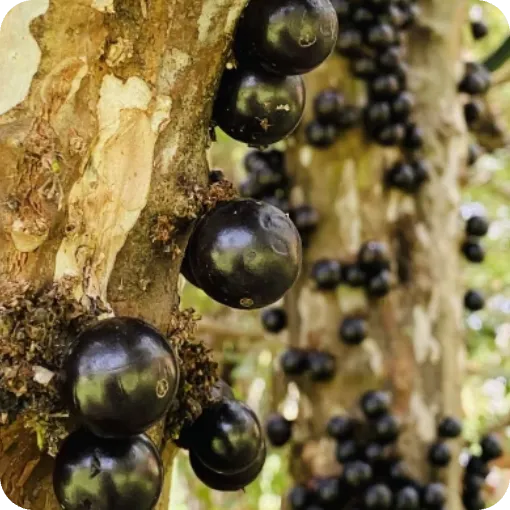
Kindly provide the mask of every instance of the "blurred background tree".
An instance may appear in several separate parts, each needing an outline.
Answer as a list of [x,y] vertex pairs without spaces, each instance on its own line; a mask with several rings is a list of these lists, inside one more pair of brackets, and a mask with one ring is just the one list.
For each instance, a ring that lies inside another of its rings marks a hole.
[[[465,420],[460,463],[465,462],[468,451],[477,452],[477,446],[472,446],[487,429],[500,433],[508,452],[507,432],[510,428],[510,274],[507,267],[510,238],[510,154],[506,146],[505,126],[510,119],[510,83],[504,66],[493,77],[493,85],[487,97],[490,106],[491,120],[499,129],[498,136],[486,137],[488,132],[470,133],[471,141],[478,141],[488,149],[471,168],[464,165],[460,176],[461,202],[459,217],[465,219],[477,213],[485,214],[492,221],[486,242],[487,256],[484,265],[461,263],[462,287],[480,289],[486,297],[486,307],[477,313],[462,312],[466,335],[467,356],[463,368],[461,402]],[[246,400],[263,419],[277,409],[289,420],[297,419],[297,441],[304,445],[317,431],[308,423],[310,410],[304,408],[299,386],[284,379],[279,368],[279,356],[286,345],[296,345],[296,327],[274,336],[263,331],[259,312],[241,312],[225,308],[211,301],[202,292],[183,280],[182,307],[193,306],[203,317],[199,327],[200,336],[213,350],[221,368],[221,374],[234,388],[236,394]],[[286,446],[280,449],[271,449],[261,476],[242,493],[226,494],[208,490],[192,475],[184,452],[179,454],[174,473],[171,510],[233,509],[240,510],[276,510],[285,507],[285,495],[293,482],[288,468],[296,465],[296,447]],[[462,60],[482,60],[498,47],[508,34],[508,23],[499,10],[484,2],[472,2],[472,16],[481,16],[489,28],[489,35],[481,41],[474,41],[468,22],[463,29]],[[342,91],[354,102],[359,96],[359,87],[348,78],[344,59],[334,55],[308,78],[309,104],[314,93],[328,84],[339,84]],[[239,144],[218,132],[218,142],[213,145],[210,155],[211,168],[222,168],[228,178],[238,184],[246,177],[242,162],[247,150],[245,145]],[[287,149],[288,170],[297,182],[303,184],[308,198],[318,198],[307,186],[314,187],[323,176],[306,180],[306,170],[299,169],[299,147],[303,147],[302,128],[293,140],[280,148]],[[488,479],[487,500],[491,504],[499,500],[508,487],[510,476],[510,456],[504,456],[494,466]],[[316,162],[338,161],[338,169],[346,157],[341,147],[353,148],[352,137],[360,138],[359,131],[338,140],[337,147],[320,155]],[[318,164],[308,171],[320,174],[325,172],[324,166]],[[417,58],[416,68],[411,61],[411,72],[426,69]],[[327,244],[330,231],[319,238],[318,245]],[[292,296],[285,305],[293,307]],[[430,72],[434,72],[434,63],[430,61]],[[342,294],[339,300],[351,298]]]

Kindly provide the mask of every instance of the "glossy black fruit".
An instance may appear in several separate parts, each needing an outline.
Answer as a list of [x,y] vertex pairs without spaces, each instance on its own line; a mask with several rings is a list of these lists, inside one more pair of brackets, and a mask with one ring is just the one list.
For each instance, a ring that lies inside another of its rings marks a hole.
[[474,290],[468,290],[464,296],[464,304],[465,308],[473,312],[478,311],[484,308],[485,304],[485,300],[483,295],[480,291]]
[[331,477],[329,478],[323,478],[318,480],[316,484],[315,491],[318,505],[319,504],[318,508],[331,508],[332,506],[341,502],[342,492],[342,486],[340,480],[337,478]]
[[372,58],[368,56],[360,56],[350,62],[350,68],[353,75],[358,78],[366,80],[369,80],[375,77],[378,73],[379,69],[376,61]]
[[368,488],[365,492],[363,496],[364,507],[368,510],[383,510],[392,508],[393,498],[392,492],[388,486],[383,484],[377,484]]
[[450,463],[451,459],[451,454],[449,446],[445,442],[438,441],[430,446],[428,454],[428,459],[430,464],[436,467],[446,467]]
[[354,8],[351,15],[351,19],[352,23],[361,29],[366,29],[372,26],[375,20],[375,14],[368,8],[362,5],[356,7],[354,4]]
[[306,509],[311,498],[311,492],[308,488],[303,485],[297,485],[292,488],[289,492],[288,496],[288,500],[291,510],[306,510]]
[[81,510],[85,509],[104,510],[123,510],[134,507],[138,510],[151,510],[159,498],[162,486],[162,467],[158,452],[148,438],[142,435],[116,440],[98,438],[84,428],[69,435],[62,445],[55,461],[53,476],[53,487],[58,501],[64,510]]
[[290,217],[293,222],[301,235],[307,236],[313,233],[318,225],[320,217],[318,211],[314,207],[305,204],[294,208],[290,212]]
[[376,129],[372,134],[374,141],[383,146],[388,147],[400,145],[403,141],[406,133],[405,124],[396,124],[390,124],[379,129]]
[[349,0],[331,0],[331,3],[335,11],[339,22],[344,21],[349,18],[350,10],[350,5]]
[[476,62],[470,62],[466,64],[464,76],[459,85],[459,91],[474,95],[486,93],[489,88],[491,83],[491,78],[490,73],[484,65]]
[[292,434],[292,422],[286,419],[281,414],[272,414],[266,419],[265,428],[267,437],[271,445],[275,447],[282,447],[290,441]]
[[338,28],[337,15],[329,0],[267,0],[263,2],[249,2],[244,11],[237,30],[236,41],[238,45],[237,58],[241,60],[246,57],[260,64],[267,70],[280,75],[295,75],[307,73],[322,63],[332,51],[335,45]]
[[384,74],[377,76],[372,82],[371,80],[369,89],[372,97],[376,99],[389,99],[393,98],[398,94],[401,89],[401,85],[398,76],[394,74]]
[[209,172],[209,183],[212,184],[225,180],[225,176],[222,170],[216,169],[214,169]]
[[311,278],[315,283],[317,288],[321,290],[333,290],[340,284],[342,276],[342,271],[341,264],[337,260],[321,259],[314,263],[311,270]]
[[466,235],[471,236],[481,237],[485,236],[488,232],[489,228],[489,222],[486,217],[474,215],[470,217],[466,223]]
[[456,438],[460,436],[462,432],[462,422],[458,418],[452,417],[445,417],[439,422],[437,430],[438,437],[443,438]]
[[260,473],[264,465],[266,456],[266,451],[265,442],[259,451],[256,458],[250,463],[238,469],[233,468],[229,471],[217,470],[207,465],[191,450],[189,456],[191,466],[196,476],[207,486],[212,489],[220,491],[237,491],[243,489],[255,480]]
[[412,486],[405,486],[397,492],[396,491],[394,505],[395,503],[395,510],[420,510],[420,495],[416,488]]
[[356,56],[360,54],[363,41],[363,36],[361,31],[357,29],[353,28],[345,28],[341,27],[338,33],[338,36],[335,47],[337,52],[341,55],[348,57]]
[[224,71],[215,101],[213,118],[219,127],[232,138],[251,145],[260,146],[269,145],[283,139],[294,131],[302,117],[305,101],[305,90],[303,81],[300,76],[276,76],[261,70],[252,70],[240,67],[235,69]]
[[280,363],[282,370],[286,375],[291,376],[296,376],[303,375],[307,371],[308,367],[308,359],[307,352],[301,349],[289,348],[282,355],[280,359]]
[[271,333],[277,334],[287,327],[287,315],[284,309],[280,308],[270,308],[262,311],[262,323],[265,330]]
[[481,457],[472,455],[469,459],[467,464],[465,468],[465,472],[470,475],[474,475],[479,476],[485,479],[488,475],[490,470],[486,462]]
[[359,460],[355,460],[350,462],[345,463],[342,476],[342,479],[348,487],[355,488],[360,488],[366,486],[372,478],[373,472],[370,464]]
[[403,192],[411,194],[417,192],[420,186],[421,182],[416,178],[416,174],[412,165],[404,162],[398,162],[392,167],[386,175],[386,181],[389,186],[398,189]]
[[476,494],[480,492],[483,488],[485,484],[485,479],[479,475],[473,474],[465,474],[463,480],[463,489],[464,493],[469,494]]
[[333,438],[339,440],[343,440],[351,438],[353,436],[356,422],[351,418],[347,416],[333,416],[328,422],[326,430],[328,435]]
[[367,275],[371,276],[377,274],[386,269],[389,269],[389,259],[390,259],[388,250],[385,244],[381,242],[372,240],[364,243],[360,248],[358,255],[358,262],[359,266]]
[[345,264],[342,268],[342,280],[348,285],[354,288],[356,288],[364,286],[367,280],[367,276],[365,272],[360,268],[358,264]]
[[325,382],[330,380],[334,377],[336,370],[336,361],[334,356],[329,353],[320,351],[310,351],[308,354],[308,367],[310,379],[316,382]]
[[378,418],[374,421],[373,426],[374,437],[377,442],[382,444],[386,444],[394,442],[398,437],[400,433],[400,423],[394,415],[387,414]]
[[142,320],[126,317],[107,319],[84,331],[77,339],[68,354],[64,365],[65,379],[65,394],[72,412],[78,417],[80,421],[97,435],[107,437],[136,435],[146,430],[167,412],[175,397],[179,383],[179,366],[174,352],[170,345],[160,333]]
[[346,105],[343,109],[340,114],[336,119],[335,126],[341,131],[349,129],[358,124],[361,116],[361,110],[355,106],[351,105]]
[[471,30],[473,37],[475,40],[479,40],[485,38],[488,34],[488,27],[486,23],[480,20],[476,20],[478,21],[472,21],[471,24]]
[[402,61],[402,52],[400,48],[396,46],[391,47],[386,49],[378,55],[377,62],[381,69],[388,71],[392,71],[398,68]]
[[501,443],[498,437],[494,434],[488,434],[481,438],[480,445],[482,449],[482,454],[481,456],[482,460],[488,462],[497,459],[503,455],[503,451]]
[[203,216],[196,226],[187,248],[186,257],[193,276],[205,293],[217,301],[233,308],[248,309],[260,308],[271,304],[280,299],[293,284],[299,274],[301,263],[301,239],[292,221],[278,208],[262,202],[247,199],[220,203],[217,207]]
[[361,397],[360,406],[363,412],[367,418],[372,419],[377,418],[388,413],[391,405],[391,398],[388,393],[381,391],[368,391]]
[[389,103],[384,101],[379,102],[371,103],[366,106],[364,113],[364,121],[367,128],[371,133],[374,129],[382,126],[386,126],[391,120],[391,108]]
[[391,117],[393,121],[398,122],[406,122],[414,108],[415,104],[415,100],[413,94],[407,91],[404,91],[394,98],[390,104],[391,106]]
[[337,129],[334,125],[330,124],[324,125],[314,119],[305,126],[305,134],[306,142],[313,147],[323,149],[327,148],[334,144],[338,134]]
[[339,335],[342,342],[347,345],[360,345],[366,337],[368,333],[367,323],[364,319],[355,317],[348,317],[343,320],[340,326],[339,331]]
[[314,100],[313,107],[315,117],[321,124],[334,124],[340,114],[345,106],[345,99],[342,93],[333,88],[329,88],[318,93]]
[[483,499],[480,493],[462,493],[462,500],[465,510],[482,510],[487,508],[487,504]]
[[423,492],[423,496],[422,498],[425,509],[435,510],[442,507],[446,500],[447,495],[445,486],[441,483],[432,483],[425,486]]
[[354,439],[348,439],[337,443],[336,447],[335,454],[337,461],[341,464],[356,460],[358,455],[359,451],[358,445]]
[[484,105],[479,101],[470,101],[464,105],[464,115],[467,125],[470,127],[474,126],[480,119],[483,113],[484,109]]
[[416,159],[411,162],[415,176],[416,181],[419,187],[420,186],[429,179],[431,170],[430,165],[426,160],[422,159]]
[[229,399],[223,399],[205,410],[193,424],[188,433],[190,440],[190,460],[193,468],[198,477],[209,486],[218,490],[236,490],[243,487],[252,481],[257,476],[261,469],[265,458],[265,444],[260,423],[252,410],[242,402]]
[[394,29],[391,25],[386,23],[374,25],[368,30],[366,37],[367,43],[372,47],[378,49],[385,49],[387,48],[396,42],[396,33]]
[[375,468],[385,457],[385,450],[383,445],[378,442],[369,442],[364,446],[363,453],[363,457],[365,461]]
[[414,123],[406,124],[405,135],[403,140],[402,145],[405,149],[412,150],[417,150],[423,147],[424,141],[424,134],[422,129]]
[[384,270],[379,273],[369,278],[366,284],[365,290],[367,295],[372,298],[381,298],[385,296],[390,292],[392,279],[391,274],[388,270]]
[[484,261],[485,257],[485,251],[476,238],[467,238],[463,243],[461,248],[464,255],[467,260],[473,263],[480,263]]

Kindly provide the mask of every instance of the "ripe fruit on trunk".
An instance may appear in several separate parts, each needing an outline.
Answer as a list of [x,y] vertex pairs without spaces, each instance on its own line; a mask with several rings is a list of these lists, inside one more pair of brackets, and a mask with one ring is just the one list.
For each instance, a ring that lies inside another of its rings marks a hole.
[[283,446],[290,441],[292,434],[292,422],[286,419],[281,414],[273,414],[267,418],[265,425],[266,433],[268,439],[271,444],[276,447],[280,447]]
[[86,330],[79,336],[69,352],[64,365],[65,377],[65,394],[68,399],[71,410],[85,425],[97,435],[107,437],[126,436],[138,434],[146,430],[167,412],[177,392],[179,380],[179,369],[175,354],[165,338],[156,330],[142,320],[126,317],[106,319]]
[[458,419],[454,417],[444,417],[438,425],[438,436],[442,438],[456,438],[460,436],[462,432],[462,422]]
[[377,418],[388,413],[391,402],[390,394],[380,391],[367,391],[362,397],[360,403],[361,408],[366,417],[370,419]]
[[58,501],[64,510],[81,510],[85,509],[104,510],[125,510],[130,507],[139,510],[151,510],[159,498],[162,485],[162,467],[158,452],[148,438],[142,435],[121,439],[109,439],[99,438],[83,428],[73,433],[64,441],[56,458],[53,475],[53,486]]
[[277,334],[283,330],[287,325],[287,316],[285,310],[280,308],[270,308],[263,311],[262,316],[262,323],[265,330],[271,333]]
[[333,50],[337,36],[338,24],[336,12],[329,0],[265,0],[261,2],[253,0],[248,3],[239,22],[236,38],[237,49],[236,56],[241,61],[246,58],[259,64],[267,70],[280,75],[294,75],[307,73],[322,63]]
[[297,126],[302,116],[305,102],[305,90],[303,81],[300,76],[277,76],[262,70],[240,67],[236,69],[224,71],[215,101],[213,117],[218,126],[231,137],[239,141],[255,146],[266,146],[281,140],[291,134]]
[[190,239],[186,253],[187,264],[199,286],[204,292],[217,301],[233,308],[248,309],[260,308],[271,304],[280,299],[293,284],[299,273],[301,265],[301,240],[298,232],[291,220],[279,209],[271,205],[253,200],[247,199],[221,203],[200,219]]
[[365,320],[361,318],[353,317],[348,317],[343,320],[340,327],[339,331],[339,335],[342,342],[347,345],[360,345],[367,336],[367,324]]
[[483,294],[476,290],[468,290],[464,296],[464,304],[465,308],[471,311],[478,311],[484,308],[485,304],[485,300]]

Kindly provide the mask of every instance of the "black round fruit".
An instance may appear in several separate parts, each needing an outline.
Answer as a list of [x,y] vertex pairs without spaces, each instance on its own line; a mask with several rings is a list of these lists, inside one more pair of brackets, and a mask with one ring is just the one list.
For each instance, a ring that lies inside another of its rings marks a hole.
[[368,44],[372,47],[378,49],[385,49],[395,43],[396,39],[396,33],[393,27],[389,24],[385,23],[380,23],[382,24],[377,24],[370,27],[367,33],[366,39]]
[[396,69],[401,64],[402,60],[402,50],[397,46],[393,46],[388,48],[383,52],[379,54],[377,58],[377,62],[381,68],[387,71],[392,71]]
[[368,443],[364,446],[363,453],[363,457],[365,461],[375,468],[385,457],[385,449],[383,445],[378,442],[373,441]]
[[441,438],[456,438],[460,436],[462,432],[462,423],[458,418],[448,416],[444,418],[439,422],[437,430],[438,436]]
[[329,0],[266,0],[262,2],[249,2],[243,13],[237,29],[236,40],[238,50],[235,54],[241,62],[245,56],[259,64],[267,70],[280,75],[297,75],[307,73],[322,63],[332,51],[335,45],[338,28],[337,15]]
[[478,240],[475,238],[467,238],[463,243],[461,248],[462,252],[467,260],[473,263],[482,263],[485,258],[485,252],[484,248],[480,245]]
[[353,105],[346,105],[342,110],[336,120],[335,123],[336,128],[340,131],[346,130],[358,124],[361,116],[361,110],[357,107]]
[[337,89],[329,88],[318,93],[314,100],[313,106],[315,118],[322,124],[334,124],[345,106],[345,99],[342,93],[340,93]]
[[374,130],[375,128],[387,125],[391,120],[391,108],[389,103],[384,101],[381,101],[368,104],[364,111],[364,120],[365,124],[370,131]]
[[398,77],[394,74],[384,74],[378,76],[370,82],[370,92],[372,97],[378,99],[386,99],[395,97],[401,89],[401,85]]
[[303,485],[297,485],[290,490],[288,494],[288,500],[291,510],[306,510],[308,503],[310,499],[310,490]]
[[363,412],[367,418],[372,419],[377,418],[388,413],[391,405],[391,398],[388,393],[381,391],[368,391],[361,397],[360,406]]
[[483,499],[480,493],[462,493],[462,502],[465,510],[482,510],[487,508],[487,504]]
[[308,369],[311,380],[318,382],[325,382],[330,380],[334,377],[336,369],[336,361],[334,356],[329,353],[320,351],[310,351],[308,354]]
[[370,28],[373,24],[375,20],[375,14],[368,8],[362,5],[356,6],[354,4],[354,8],[351,14],[350,18],[352,23],[361,29],[366,29]]
[[368,488],[365,492],[363,496],[364,507],[368,510],[383,510],[388,509],[392,507],[393,500],[393,496],[392,492],[388,486],[383,484],[377,484]]
[[318,211],[314,207],[305,204],[291,209],[290,213],[290,217],[300,234],[307,236],[313,233],[318,225],[320,219]]
[[334,144],[338,134],[337,129],[333,124],[329,124],[324,125],[314,119],[305,126],[305,134],[306,142],[313,147],[323,149],[327,148]]
[[97,435],[107,437],[127,436],[139,434],[147,429],[165,415],[174,399],[179,385],[179,366],[173,349],[160,333],[142,320],[126,317],[107,319],[84,331],[77,339],[70,350],[64,363],[65,383],[64,391],[72,412],[91,430]]
[[366,288],[365,288],[367,296],[373,298],[382,298],[390,292],[391,288],[391,280],[392,282],[391,274],[388,270],[384,270],[379,273],[369,278],[366,284]]
[[400,433],[400,425],[399,421],[394,415],[386,414],[376,419],[373,424],[374,437],[377,442],[383,444],[394,442],[398,437]]
[[407,91],[402,91],[399,95],[395,97],[391,103],[391,116],[393,121],[398,122],[403,122],[407,121],[409,117],[412,112],[415,105],[415,100],[413,94]]
[[422,499],[424,508],[427,509],[435,510],[442,507],[442,506],[446,501],[446,490],[445,486],[441,483],[431,483],[424,487]]
[[345,28],[341,27],[338,33],[338,37],[336,43],[336,51],[341,55],[349,57],[356,56],[360,54],[363,41],[363,36],[361,31],[357,29],[353,28]]
[[386,147],[396,146],[402,143],[405,137],[406,129],[404,124],[397,123],[395,124],[390,124],[374,130],[371,134],[374,140],[379,144]]
[[139,510],[151,510],[158,500],[162,486],[162,466],[157,450],[147,437],[141,435],[115,440],[99,438],[85,429],[81,429],[69,435],[62,445],[55,460],[53,476],[53,485],[56,497],[63,510],[81,510],[85,509],[104,510],[124,510],[129,507]]
[[424,141],[424,136],[423,131],[420,127],[413,123],[411,123],[406,125],[405,137],[404,138],[402,144],[405,149],[412,150],[417,150],[423,147]]
[[420,495],[416,488],[412,486],[406,486],[401,489],[395,494],[395,510],[420,510]]
[[350,9],[350,5],[349,0],[331,0],[332,5],[335,10],[338,20],[339,21],[343,21],[349,18]]
[[480,444],[482,450],[482,454],[481,456],[482,460],[488,462],[497,459],[503,455],[503,450],[500,441],[496,435],[491,433],[486,435],[481,439]]
[[370,276],[377,274],[384,270],[389,268],[389,253],[385,244],[378,241],[368,241],[361,246],[358,255],[358,263],[361,269]]
[[430,446],[428,454],[428,459],[430,464],[436,467],[446,467],[450,463],[451,459],[451,454],[449,446],[445,442],[438,441]]
[[343,440],[351,438],[354,434],[355,422],[353,419],[347,416],[333,416],[328,422],[326,429],[328,435],[333,438],[339,440]]
[[420,184],[416,177],[416,174],[412,165],[404,162],[398,162],[392,167],[386,175],[386,181],[389,186],[398,189],[403,192],[411,194],[419,190]]
[[471,30],[473,37],[475,40],[479,40],[485,38],[488,34],[488,27],[486,23],[480,20],[476,20],[478,21],[472,21],[471,24]]
[[236,140],[255,146],[262,146],[269,145],[283,139],[294,131],[301,119],[303,113],[305,101],[305,88],[301,76],[276,76],[261,70],[252,70],[240,67],[235,69],[224,71],[215,101],[213,119],[223,131]]
[[465,474],[463,480],[463,491],[468,494],[475,494],[480,492],[483,488],[485,484],[485,479],[479,475],[473,474]]
[[366,273],[360,268],[358,264],[345,264],[342,268],[342,280],[348,285],[354,288],[362,287],[365,285],[367,278]]
[[482,64],[474,62],[467,62],[465,69],[465,73],[463,78],[459,85],[459,91],[474,95],[486,93],[489,88],[491,83],[491,75],[487,68]]
[[303,375],[308,368],[308,359],[307,352],[301,349],[289,348],[282,355],[280,359],[280,363],[282,370],[286,375],[291,376],[296,376]]
[[337,443],[335,452],[336,460],[341,464],[356,460],[358,455],[359,451],[358,445],[354,439],[348,439]]
[[368,332],[367,323],[364,319],[355,317],[348,317],[343,320],[340,326],[339,333],[340,338],[343,343],[347,345],[360,345],[366,337]]
[[265,424],[266,435],[271,445],[275,447],[282,447],[290,441],[292,434],[292,422],[284,418],[282,415],[275,413],[268,417]]
[[214,169],[209,172],[209,184],[213,184],[225,180],[225,176],[223,171],[218,169]]
[[470,101],[464,105],[464,115],[466,122],[469,127],[473,127],[480,119],[483,113],[484,109],[484,105],[479,101]]
[[465,308],[473,312],[478,311],[484,308],[485,304],[485,300],[483,294],[479,291],[471,289],[466,292],[464,296],[464,304]]
[[334,477],[327,478],[322,478],[317,481],[315,489],[315,494],[319,508],[331,508],[332,506],[341,502],[342,488],[340,480]]
[[264,442],[255,459],[250,463],[238,469],[233,469],[229,471],[217,470],[207,465],[191,449],[189,456],[191,466],[196,476],[207,486],[212,489],[220,491],[237,491],[243,489],[255,480],[260,473],[264,465],[266,456],[266,448]]
[[484,216],[475,215],[470,217],[466,223],[466,235],[471,236],[481,237],[485,236],[488,232],[489,228],[489,221]]
[[342,276],[342,271],[341,264],[337,260],[321,259],[314,263],[311,270],[311,278],[315,283],[318,289],[323,290],[333,290],[340,284]]
[[486,462],[481,457],[477,456],[471,456],[469,459],[467,464],[465,468],[465,472],[470,475],[476,475],[481,477],[485,479],[489,473],[489,468]]
[[287,324],[287,315],[284,309],[280,308],[270,308],[262,311],[262,323],[265,330],[271,333],[276,334],[282,331],[286,328]]
[[186,254],[189,266],[195,279],[206,294],[217,301],[233,308],[248,309],[260,308],[271,304],[280,299],[296,280],[301,266],[301,240],[296,228],[287,215],[274,206],[253,200],[246,199],[221,203],[214,209],[200,219],[190,239]]
[[242,472],[254,463],[258,464],[260,452],[266,449],[261,426],[254,412],[242,402],[230,399],[223,399],[206,409],[192,425],[187,435],[190,439],[190,450],[201,464],[215,472],[225,474]]
[[372,58],[368,56],[361,56],[356,58],[350,62],[350,68],[353,75],[358,78],[366,80],[369,80],[375,77],[378,73],[378,69],[377,62]]
[[342,479],[348,487],[357,489],[366,486],[372,478],[373,472],[370,464],[359,460],[356,460],[345,463],[342,475]]

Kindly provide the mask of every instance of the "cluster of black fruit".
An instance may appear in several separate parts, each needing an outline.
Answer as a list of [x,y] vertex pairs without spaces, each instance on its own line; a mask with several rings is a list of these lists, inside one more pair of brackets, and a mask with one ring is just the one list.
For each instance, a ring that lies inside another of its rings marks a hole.
[[[462,244],[461,249],[463,254],[468,261],[475,263],[482,263],[485,257],[485,251],[483,247],[480,243],[480,238],[485,236],[488,232],[489,228],[489,222],[484,216],[474,215],[467,219],[465,231],[466,236]],[[481,310],[484,306],[485,302],[482,292],[473,289],[466,291],[464,298],[464,304],[467,309],[471,311],[476,311]]]
[[124,510],[128,508],[150,510],[158,500],[162,485],[162,466],[158,451],[144,432],[165,415],[174,401],[179,384],[179,366],[173,348],[159,332],[143,321],[127,317],[105,319],[81,334],[72,345],[65,362],[63,392],[72,415],[82,427],[70,434],[63,443],[55,461],[53,484],[56,496],[64,510]]
[[267,146],[284,138],[294,131],[302,117],[305,103],[305,87],[301,75],[312,70],[322,63],[333,50],[337,35],[337,19],[330,0],[266,0],[262,2],[250,1],[243,12],[237,28],[234,43],[235,65],[224,71],[215,101],[213,117],[215,123],[231,137],[253,146]]
[[[339,508],[352,508],[410,510],[442,510],[446,501],[446,487],[441,483],[424,483],[412,476],[398,452],[396,445],[401,429],[399,421],[390,411],[390,397],[386,392],[370,391],[362,396],[360,403],[363,419],[346,415],[331,417],[326,428],[327,435],[336,441],[335,455],[343,470],[339,476],[312,479],[307,483],[301,483],[290,490],[288,497],[291,510],[312,510]],[[481,490],[488,472],[487,463],[502,455],[501,447],[495,435],[488,435],[481,439],[482,455],[471,456],[464,473],[462,499],[466,510],[478,510],[485,507],[481,497]],[[446,440],[459,437],[462,430],[461,421],[452,417],[444,417],[437,426],[438,441],[429,447],[428,460],[433,469],[447,466],[452,458]],[[282,446],[291,440],[293,423],[277,413],[269,417],[266,423],[266,435],[273,446]]]
[[266,444],[260,423],[254,412],[245,404],[235,399],[231,390],[223,381],[219,381],[216,390],[215,403],[203,411],[199,418],[190,426],[182,430],[178,443],[181,447],[189,449],[189,459],[195,474],[204,484],[213,489],[223,491],[234,491],[242,489],[256,479],[262,469],[266,458]]
[[363,244],[360,248],[356,262],[343,265],[339,260],[327,259],[322,259],[315,262],[311,270],[311,277],[318,290],[329,291],[336,289],[341,283],[355,288],[363,287],[368,297],[375,298],[383,297],[390,291],[391,283],[390,260],[388,250],[382,242],[370,241]]

